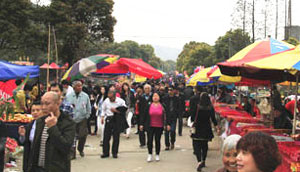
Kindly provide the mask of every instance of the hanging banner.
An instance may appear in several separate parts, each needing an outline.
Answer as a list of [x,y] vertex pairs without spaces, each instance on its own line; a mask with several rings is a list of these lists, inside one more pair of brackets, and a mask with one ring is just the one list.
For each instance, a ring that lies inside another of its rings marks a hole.
[[0,99],[6,99],[4,100],[8,99],[13,96],[13,90],[17,87],[15,83],[15,80],[9,80],[4,82],[0,81]]

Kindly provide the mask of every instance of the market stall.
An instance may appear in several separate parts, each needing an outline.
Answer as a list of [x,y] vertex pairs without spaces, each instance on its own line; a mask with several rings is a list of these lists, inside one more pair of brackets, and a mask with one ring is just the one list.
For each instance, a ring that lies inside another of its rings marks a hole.
[[[12,64],[4,61],[0,61],[0,74],[1,72],[0,78],[1,84],[2,84],[0,93],[1,91],[2,93],[0,99],[2,99],[2,101],[9,99],[12,97],[12,92],[16,87],[16,85],[12,83],[15,79],[22,79],[26,78],[29,73],[29,78],[34,78],[39,77],[39,66],[27,66]],[[27,114],[20,114],[10,115],[8,119],[6,117],[7,114],[0,114],[0,118],[2,116],[1,120],[5,121],[6,127],[7,125],[8,131],[7,136],[13,138],[17,139],[18,127],[21,125],[25,125],[29,123],[32,119],[31,117],[26,115]],[[3,94],[4,90],[6,94]]]
[[[300,61],[300,51],[299,47],[294,48],[290,48],[283,43],[278,42],[281,43],[277,45],[273,43],[276,46],[270,49],[262,47],[262,50],[270,53],[265,53],[249,56],[243,59],[236,61],[230,61],[219,63],[218,65],[220,68],[222,73],[227,75],[234,76],[239,76],[253,78],[251,79],[267,80],[273,83],[289,80],[289,81],[293,81],[298,80],[297,74],[298,72],[295,64]],[[240,125],[239,117],[235,117],[231,119],[230,127],[229,128],[234,130],[235,133],[242,135],[244,135],[249,132],[256,131],[266,132],[274,137],[278,144],[279,150],[282,156],[282,164],[277,168],[276,172],[287,171],[300,171],[300,151],[299,136],[296,130],[296,113],[294,113],[294,117],[293,130],[279,129],[275,129],[271,126],[265,125],[264,121],[259,122],[259,121],[250,120],[255,124],[251,125],[248,124],[244,125]],[[271,44],[274,40],[270,39]],[[257,124],[264,124],[262,125],[255,125]]]

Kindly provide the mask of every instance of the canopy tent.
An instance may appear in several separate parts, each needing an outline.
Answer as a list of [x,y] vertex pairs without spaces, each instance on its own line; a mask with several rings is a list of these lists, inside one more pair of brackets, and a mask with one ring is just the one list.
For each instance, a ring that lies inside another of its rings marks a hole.
[[[49,69],[60,69],[59,65],[55,64],[57,63],[52,62],[49,66]],[[47,69],[48,68],[48,64],[46,63],[45,63],[41,66],[39,67],[42,69]]]
[[144,62],[143,60],[139,59],[124,58],[120,58],[119,60],[114,63],[107,66],[101,69],[99,69],[94,73],[91,74],[94,75],[127,75],[130,73],[134,73],[142,77],[145,77],[151,79],[153,78],[156,79],[160,78],[164,75],[160,71],[154,68],[150,65]]
[[26,78],[27,74],[31,74],[28,76],[31,78],[39,77],[39,66],[25,66],[8,63],[9,62],[0,61],[0,80],[6,80],[17,79]]
[[124,75],[128,73],[129,71],[128,67],[126,65],[122,65],[116,62],[114,63],[109,65],[101,69],[96,69],[98,70],[94,73],[92,73],[97,75],[101,74],[109,74],[120,75]]
[[[237,53],[232,57],[225,62],[218,63],[218,67],[219,66],[222,73],[223,74],[231,76],[243,76],[248,78],[261,79],[261,80],[266,79],[271,79],[265,76],[268,74],[268,71],[261,71],[261,75],[257,76],[257,72],[260,71],[256,68],[250,67],[245,65],[246,63],[262,59],[269,57],[273,55],[278,55],[283,53],[284,52],[290,51],[294,49],[294,46],[289,44],[282,41],[278,41],[274,39],[270,38],[269,40],[259,41],[256,42],[248,46],[242,50]],[[274,74],[277,75],[272,79],[282,80],[282,73],[275,72]]]
[[121,65],[125,65],[128,67],[129,71],[129,72],[134,73],[141,76],[151,79],[158,79],[162,77],[164,75],[161,73],[156,69],[142,60],[143,59],[135,59],[125,58],[121,58],[116,62]]

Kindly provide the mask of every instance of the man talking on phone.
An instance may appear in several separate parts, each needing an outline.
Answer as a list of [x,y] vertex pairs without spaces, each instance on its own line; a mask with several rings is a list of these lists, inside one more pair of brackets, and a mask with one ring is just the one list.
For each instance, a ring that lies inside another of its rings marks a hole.
[[35,135],[32,144],[32,151],[28,152],[27,169],[23,169],[24,171],[33,172],[71,172],[71,165],[70,161],[69,156],[70,149],[73,143],[75,135],[75,123],[70,116],[59,109],[60,103],[60,98],[57,93],[53,92],[48,92],[43,95],[41,102],[43,113],[48,115],[41,117],[36,120],[36,124]]

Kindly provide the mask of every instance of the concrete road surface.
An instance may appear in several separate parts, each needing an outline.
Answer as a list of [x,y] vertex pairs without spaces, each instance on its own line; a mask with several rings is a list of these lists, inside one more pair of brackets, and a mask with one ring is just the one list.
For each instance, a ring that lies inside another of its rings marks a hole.
[[[104,159],[99,158],[102,153],[102,147],[99,146],[100,140],[100,136],[88,136],[88,137],[85,149],[85,157],[81,158],[77,151],[77,159],[72,161],[72,172],[195,172],[197,165],[196,157],[193,154],[192,145],[192,141],[188,134],[188,128],[184,127],[183,136],[177,136],[176,139],[175,150],[165,151],[164,140],[164,136],[162,136],[161,143],[161,150],[162,149],[159,162],[154,161],[149,163],[146,161],[147,155],[147,148],[141,149],[139,146],[138,135],[132,134],[128,140],[121,133],[120,145],[118,159],[114,159],[111,157]],[[209,143],[209,150],[206,162],[207,167],[202,170],[204,172],[213,172],[222,166],[220,150],[221,142],[219,138],[216,135],[212,142]],[[137,131],[133,128],[132,133]]]

